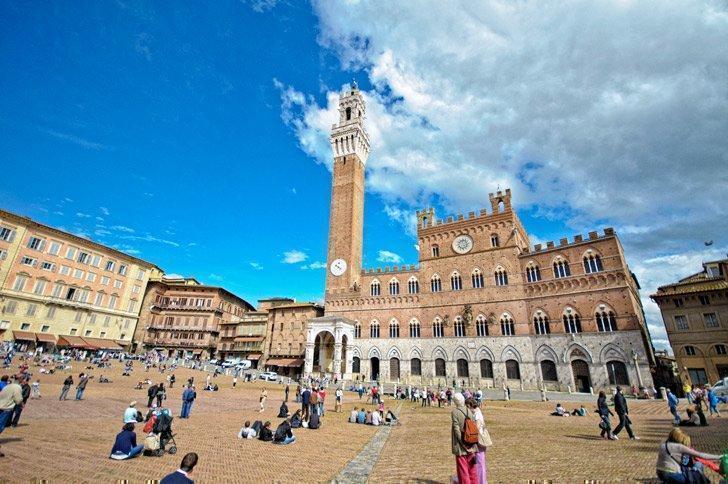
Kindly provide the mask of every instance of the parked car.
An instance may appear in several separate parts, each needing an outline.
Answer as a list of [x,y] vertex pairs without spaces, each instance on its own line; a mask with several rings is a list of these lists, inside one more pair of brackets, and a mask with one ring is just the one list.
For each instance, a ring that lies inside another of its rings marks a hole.
[[221,363],[222,368],[230,368],[237,365],[238,364],[238,360],[226,360]]
[[249,360],[242,360],[236,364],[235,368],[242,371],[250,369],[252,366],[252,362]]
[[263,372],[259,374],[259,379],[267,381],[277,381],[278,377],[277,372]]
[[718,381],[711,387],[717,396],[724,397],[728,396],[728,377]]
[[215,359],[212,359],[208,361],[209,364],[214,365],[218,365],[220,364],[219,360]]

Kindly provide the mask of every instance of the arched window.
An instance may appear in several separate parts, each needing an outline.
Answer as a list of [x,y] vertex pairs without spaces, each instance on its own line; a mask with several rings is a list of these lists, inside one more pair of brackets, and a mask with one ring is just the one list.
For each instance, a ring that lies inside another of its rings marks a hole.
[[504,286],[508,284],[508,280],[507,273],[502,267],[498,267],[494,273],[495,283],[498,286]]
[[629,386],[629,380],[626,366],[623,362],[619,361],[608,361],[606,365],[608,374],[609,382],[610,385],[622,385]]
[[352,361],[352,373],[360,373],[360,358],[355,356]]
[[539,266],[534,264],[530,264],[526,269],[527,281],[528,283],[536,282],[541,280],[541,276]]
[[451,289],[454,291],[458,291],[462,289],[462,281],[461,277],[458,272],[454,272],[451,276]]
[[716,355],[724,355],[728,354],[728,350],[724,344],[717,344],[714,346]]
[[471,275],[472,283],[472,287],[477,289],[479,288],[483,288],[484,286],[484,278],[482,273],[478,268],[474,269]]
[[480,359],[480,373],[482,378],[493,378],[493,365],[491,360],[485,359]]
[[400,287],[398,280],[394,279],[392,279],[389,283],[389,294],[392,295],[399,295],[399,291]]
[[435,318],[434,322],[433,323],[433,337],[444,337],[443,324],[440,318]]
[[418,338],[421,336],[420,331],[420,322],[416,319],[413,318],[410,322],[409,325],[409,334],[411,338]]
[[380,334],[380,326],[378,321],[374,319],[371,323],[370,328],[370,337],[373,338],[379,338]]
[[372,296],[379,296],[381,292],[380,283],[376,280],[371,283],[370,287],[370,291]]
[[361,338],[361,323],[358,321],[355,322],[354,331],[354,337],[357,338]]
[[504,313],[501,318],[500,322],[502,335],[507,336],[511,336],[515,335],[515,327],[514,322],[512,318],[508,313]]
[[469,377],[469,373],[468,362],[466,359],[458,359],[457,362],[457,376],[461,378],[467,378]]
[[597,323],[597,327],[599,332],[610,332],[617,331],[617,326],[615,314],[611,311],[607,312],[604,310],[600,310],[595,314],[595,318]]
[[582,332],[580,318],[578,314],[572,313],[567,311],[567,313],[563,315],[564,331],[567,333],[571,333],[573,334]]
[[520,371],[519,364],[515,359],[510,359],[505,362],[506,368],[507,379],[512,380],[520,380],[521,376],[520,375]]
[[435,361],[435,376],[445,377],[446,375],[446,371],[445,360],[441,358],[437,358]]
[[440,292],[442,291],[442,287],[440,277],[436,274],[432,276],[431,281],[431,291],[434,292]]
[[463,321],[461,316],[457,316],[454,321],[454,328],[455,336],[458,337],[465,337],[466,335],[465,324]]
[[684,352],[686,356],[695,356],[697,353],[696,348],[693,346],[685,346],[684,348]]
[[415,294],[419,293],[419,284],[417,279],[413,276],[408,281],[408,290],[409,294]]
[[345,110],[345,114],[346,118],[347,121],[351,120],[351,107],[347,107]]
[[476,319],[476,332],[477,336],[481,337],[489,335],[487,321],[484,315],[479,314]]
[[435,244],[433,244],[432,247],[432,257],[436,258],[440,256],[439,245]]
[[393,318],[390,322],[389,327],[389,337],[392,338],[399,338],[399,324],[397,320]]
[[550,330],[548,318],[547,316],[539,311],[533,318],[534,325],[534,329],[536,334],[541,335],[550,334]]
[[568,261],[564,260],[562,257],[558,257],[553,263],[554,277],[559,278],[569,277],[571,275],[569,266]]
[[594,254],[589,251],[583,258],[585,273],[594,273],[602,271],[603,269],[601,258],[598,254]]
[[554,362],[550,360],[545,360],[540,362],[542,377],[544,381],[558,381],[557,374],[556,366]]
[[412,376],[421,376],[421,360],[418,358],[413,358],[410,360],[411,368],[410,372]]
[[495,247],[499,247],[499,238],[497,234],[492,234],[490,238],[491,242],[491,246],[495,248]]

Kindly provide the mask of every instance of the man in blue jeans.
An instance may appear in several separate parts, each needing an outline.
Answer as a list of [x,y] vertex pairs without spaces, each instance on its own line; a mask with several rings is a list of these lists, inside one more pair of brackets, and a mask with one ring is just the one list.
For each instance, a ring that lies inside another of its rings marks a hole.
[[678,399],[668,388],[666,391],[668,404],[670,411],[674,418],[674,424],[679,425],[681,419],[679,414],[677,410]]
[[189,416],[193,402],[196,397],[196,393],[193,386],[190,385],[183,391],[182,398],[183,401],[182,406],[180,418],[189,418]]
[[81,373],[79,376],[79,382],[77,386],[76,398],[74,399],[78,400],[81,400],[89,380],[92,377],[85,374],[86,373]]

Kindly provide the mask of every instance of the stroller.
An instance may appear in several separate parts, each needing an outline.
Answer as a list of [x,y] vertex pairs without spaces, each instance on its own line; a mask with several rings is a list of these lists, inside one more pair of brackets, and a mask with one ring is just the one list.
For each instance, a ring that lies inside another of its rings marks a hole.
[[153,426],[152,432],[145,440],[145,449],[151,455],[162,456],[166,452],[172,455],[178,451],[172,430],[172,423],[173,417],[169,415],[169,411],[165,409],[157,418]]

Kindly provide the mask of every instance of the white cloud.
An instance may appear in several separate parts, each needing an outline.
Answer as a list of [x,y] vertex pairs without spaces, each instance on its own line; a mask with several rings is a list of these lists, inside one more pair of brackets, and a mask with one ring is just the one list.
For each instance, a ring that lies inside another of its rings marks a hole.
[[65,214],[61,211],[54,211],[53,213],[60,216],[62,216]]
[[[641,262],[655,256],[689,254],[706,239],[723,246],[728,207],[728,179],[728,83],[724,82],[728,61],[728,12],[721,2],[694,0],[677,4],[645,2],[593,3],[577,8],[565,3],[503,2],[419,3],[313,2],[320,22],[319,41],[338,56],[344,68],[368,77],[375,89],[364,92],[372,148],[367,168],[367,190],[383,199],[386,213],[413,234],[413,210],[435,203],[451,213],[477,209],[487,205],[487,193],[498,187],[511,187],[518,210],[535,208],[542,218],[557,221],[580,233],[610,224],[616,226],[632,268],[654,283],[671,282],[660,267]],[[292,127],[302,150],[330,169],[332,160],[328,140],[331,124],[336,122],[338,93],[328,91],[322,107],[309,95],[275,80],[281,92],[283,120]],[[652,303],[644,305],[658,340],[661,333]]]
[[258,270],[262,270],[263,268],[263,267],[260,263],[256,262],[249,262],[249,264],[253,269]]
[[94,232],[95,235],[99,236],[103,236],[110,235],[111,233],[111,232],[105,229],[96,229]]
[[378,253],[377,261],[384,263],[389,263],[398,264],[402,263],[403,260],[401,256],[393,252],[385,250],[379,250]]
[[326,263],[317,261],[318,262],[312,262],[306,265],[302,265],[300,268],[305,270],[307,269],[311,270],[320,269],[326,268]]
[[110,227],[111,229],[120,232],[129,233],[133,233],[136,231],[135,230],[129,227],[121,225],[115,225]]
[[121,239],[151,242],[155,242],[164,244],[176,247],[179,247],[180,243],[166,239],[159,238],[154,236],[150,234],[144,236],[126,235],[119,236]]
[[172,273],[170,274],[164,274],[163,278],[164,277],[166,279],[182,279],[185,277],[181,275],[176,273]]
[[103,215],[107,216],[110,215],[108,208],[101,206],[99,209]]
[[247,0],[247,2],[250,6],[255,12],[262,13],[271,10],[275,7],[279,0]]
[[289,264],[294,264],[299,263],[304,261],[309,257],[304,252],[297,250],[292,250],[284,252],[282,262]]
[[77,217],[82,218],[90,218],[91,216],[91,215],[81,212],[77,212],[76,215]]

